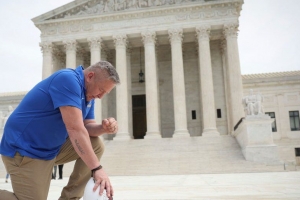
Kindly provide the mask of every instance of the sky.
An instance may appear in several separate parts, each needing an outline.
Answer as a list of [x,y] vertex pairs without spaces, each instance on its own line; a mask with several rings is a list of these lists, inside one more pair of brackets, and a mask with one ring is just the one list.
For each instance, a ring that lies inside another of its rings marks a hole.
[[[276,72],[300,70],[300,60],[299,56],[300,38],[300,11],[300,0],[244,0],[244,2],[239,20],[240,25],[239,28],[238,40],[241,70],[242,74],[250,74]],[[33,0],[14,0],[4,1],[0,1],[0,58],[1,62],[0,69],[0,93],[28,91],[37,83],[42,80],[42,54],[39,47],[40,37],[40,33],[39,29],[35,27],[31,19],[72,1],[73,0],[53,0],[49,1]]]

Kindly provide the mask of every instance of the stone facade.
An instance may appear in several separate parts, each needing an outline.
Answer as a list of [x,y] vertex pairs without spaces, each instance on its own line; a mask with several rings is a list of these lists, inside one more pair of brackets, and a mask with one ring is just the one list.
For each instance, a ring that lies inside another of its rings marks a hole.
[[[237,41],[238,19],[243,2],[242,0],[211,1],[197,0],[176,1],[158,0],[154,1],[128,0],[122,2],[109,0],[77,0],[59,8],[32,19],[41,32],[41,41],[40,45],[43,53],[43,79],[55,71],[65,67],[74,68],[78,65],[88,66],[100,59],[108,60],[115,65],[119,73],[122,84],[116,88],[116,92],[110,95],[104,100],[97,102],[97,113],[103,113],[96,116],[99,122],[102,117],[115,116],[119,122],[119,132],[115,139],[119,138],[128,139],[133,138],[134,127],[131,111],[131,95],[145,95],[146,102],[146,132],[145,138],[159,137],[177,137],[225,135],[232,132],[234,126],[242,116],[242,106],[239,102],[242,97],[242,89]],[[138,76],[140,69],[145,72],[145,83],[138,82]],[[216,120],[216,109],[220,109],[222,117]]]

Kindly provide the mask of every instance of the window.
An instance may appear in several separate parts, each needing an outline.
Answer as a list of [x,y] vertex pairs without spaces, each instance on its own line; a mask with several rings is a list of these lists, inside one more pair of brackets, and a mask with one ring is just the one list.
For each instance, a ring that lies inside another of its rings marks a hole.
[[192,118],[193,120],[196,119],[196,110],[192,110]]
[[217,118],[221,118],[222,117],[221,113],[221,109],[217,109]]
[[274,118],[274,122],[272,124],[272,132],[277,132],[276,121],[275,116],[275,112],[266,112],[265,114],[269,115],[273,120]]
[[300,130],[300,126],[299,115],[299,111],[289,111],[290,123],[291,131],[296,131]]
[[296,157],[300,157],[300,148],[295,148],[295,155]]

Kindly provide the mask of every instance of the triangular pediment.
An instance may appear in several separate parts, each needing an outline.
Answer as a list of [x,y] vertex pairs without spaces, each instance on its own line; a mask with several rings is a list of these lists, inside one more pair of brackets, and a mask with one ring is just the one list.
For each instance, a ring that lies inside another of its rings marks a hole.
[[214,1],[217,2],[221,0],[76,0],[58,8],[41,15],[32,19],[33,23],[39,23],[59,19],[67,19],[90,16],[98,15],[102,15],[121,12],[132,11],[136,11],[148,9],[170,7],[180,7],[181,5],[197,3],[209,4]]

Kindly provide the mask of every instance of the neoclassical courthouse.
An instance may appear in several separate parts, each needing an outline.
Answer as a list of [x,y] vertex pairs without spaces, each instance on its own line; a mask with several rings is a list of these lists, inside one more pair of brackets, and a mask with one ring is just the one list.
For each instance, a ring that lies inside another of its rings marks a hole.
[[[299,122],[300,100],[300,71],[245,75],[241,75],[238,45],[238,36],[239,18],[244,0],[76,0],[32,19],[35,25],[41,32],[41,40],[40,45],[43,57],[42,77],[45,78],[61,68],[74,68],[79,65],[86,67],[100,60],[107,60],[115,66],[120,76],[121,84],[103,99],[96,102],[97,120],[110,116],[116,117],[119,124],[119,132],[114,136],[105,136],[106,141],[117,142],[138,139],[159,141],[166,138],[184,141],[190,138],[206,138],[235,137],[236,129],[245,116],[245,108],[242,102],[243,97],[249,94],[251,88],[255,94],[260,93],[264,97],[262,103],[264,112],[275,121],[269,125],[275,145],[280,146],[279,153],[281,160],[293,162],[300,147],[300,131]],[[16,107],[25,93],[0,94],[0,105],[3,120],[8,112],[8,106]]]

